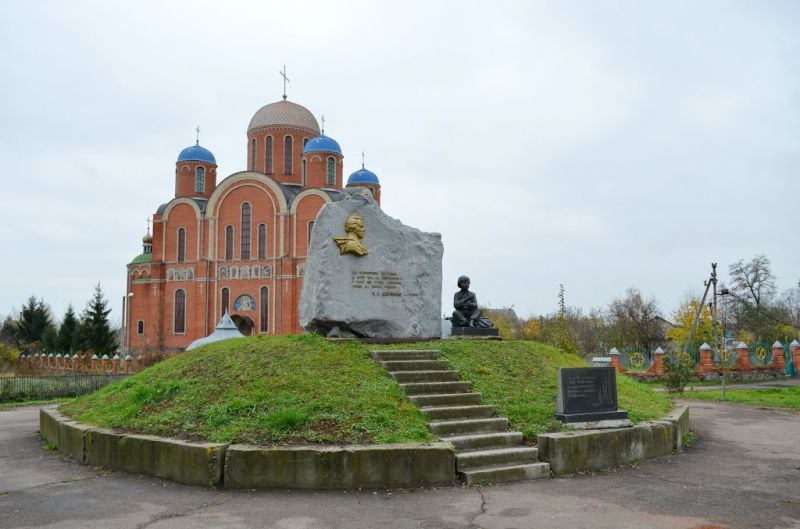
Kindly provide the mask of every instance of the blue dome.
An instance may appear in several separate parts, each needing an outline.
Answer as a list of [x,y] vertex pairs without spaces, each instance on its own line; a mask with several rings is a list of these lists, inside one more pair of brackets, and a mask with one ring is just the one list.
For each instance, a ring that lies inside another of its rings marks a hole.
[[216,161],[214,155],[208,150],[198,144],[185,148],[180,153],[176,162],[193,161],[199,161],[211,163],[216,165]]
[[347,181],[347,185],[356,184],[369,184],[380,185],[378,178],[376,174],[362,167],[362,168],[358,170],[350,175]]
[[339,144],[333,139],[323,134],[308,141],[303,150],[303,154],[314,152],[331,152],[339,154],[342,154]]

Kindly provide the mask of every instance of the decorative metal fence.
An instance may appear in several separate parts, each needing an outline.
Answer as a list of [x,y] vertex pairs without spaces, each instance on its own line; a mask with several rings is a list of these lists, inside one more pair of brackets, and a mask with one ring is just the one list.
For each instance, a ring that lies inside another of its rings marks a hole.
[[0,378],[0,402],[7,401],[16,401],[77,396],[95,391],[109,384],[127,378],[127,374],[102,374],[100,375],[73,375],[51,376],[20,376]]
[[750,362],[754,366],[758,366],[762,367],[772,365],[773,357],[772,347],[770,343],[764,342],[758,342],[751,345],[749,349]]
[[626,369],[633,371],[647,371],[651,366],[653,362],[653,358],[651,353],[649,350],[642,348],[625,348],[620,351],[620,362],[624,365]]

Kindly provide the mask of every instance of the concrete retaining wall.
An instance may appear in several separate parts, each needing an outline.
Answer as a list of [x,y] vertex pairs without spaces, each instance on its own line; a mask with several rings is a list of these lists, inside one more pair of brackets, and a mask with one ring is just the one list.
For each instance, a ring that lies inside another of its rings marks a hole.
[[570,474],[583,470],[593,470],[632,463],[643,460],[665,456],[681,448],[683,435],[689,431],[689,412],[687,407],[679,407],[663,420],[640,423],[630,428],[602,430],[572,431],[538,435],[539,459],[549,463],[552,472],[556,475]]
[[107,429],[86,426],[64,417],[53,406],[40,409],[40,432],[42,437],[65,455],[80,463],[163,478],[190,485],[242,488],[346,489],[365,488],[397,488],[451,485],[455,483],[455,451],[450,443],[331,447],[302,447],[264,448],[242,445],[190,442],[153,436],[122,433]]
[[426,486],[445,486],[455,484],[455,452],[451,443],[434,443],[425,445],[408,444],[364,446],[262,448],[244,445],[231,445],[227,451],[225,465],[225,486],[231,488],[289,488],[312,489],[402,488]]

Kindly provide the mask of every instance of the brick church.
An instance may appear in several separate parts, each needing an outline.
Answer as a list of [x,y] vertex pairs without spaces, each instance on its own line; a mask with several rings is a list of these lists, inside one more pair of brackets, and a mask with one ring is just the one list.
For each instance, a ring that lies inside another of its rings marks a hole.
[[285,94],[282,100],[263,106],[254,114],[247,129],[247,170],[234,173],[218,182],[216,158],[198,142],[180,151],[176,162],[174,196],[153,214],[153,229],[143,238],[143,252],[127,265],[127,292],[124,318],[126,347],[141,351],[182,349],[211,332],[227,310],[243,335],[281,335],[301,332],[298,309],[308,245],[316,216],[324,204],[344,197],[343,187],[366,187],[380,203],[380,185],[376,175],[363,167],[350,175],[345,185],[343,177],[343,153],[338,143],[323,132],[313,114],[301,105],[288,101]]

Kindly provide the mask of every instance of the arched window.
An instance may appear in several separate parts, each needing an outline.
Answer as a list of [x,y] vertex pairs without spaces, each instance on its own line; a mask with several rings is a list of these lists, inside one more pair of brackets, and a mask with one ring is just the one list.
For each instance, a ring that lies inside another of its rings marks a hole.
[[309,140],[309,138],[304,138],[303,141],[303,147],[305,148]]
[[186,294],[184,290],[180,289],[175,291],[174,300],[174,334],[181,334],[185,333],[185,325],[186,317],[185,319],[186,303]]
[[335,185],[336,178],[336,174],[335,159],[332,157],[327,157],[327,185]]
[[267,333],[269,328],[268,323],[268,292],[269,292],[267,287],[261,287],[260,292],[260,308],[259,329],[261,333]]
[[273,140],[272,136],[266,136],[265,141],[265,174],[273,174]]
[[266,259],[267,232],[267,228],[266,224],[258,224],[258,259]]
[[234,229],[232,225],[228,225],[225,230],[225,260],[233,260],[234,236]]
[[249,170],[256,171],[256,155],[257,141],[254,137],[251,142],[251,169]]
[[178,229],[177,238],[177,262],[185,262],[185,254],[186,232],[182,227]]
[[196,193],[205,193],[205,169],[201,166],[197,166],[195,173],[195,189],[194,189]]
[[143,335],[144,333],[144,321],[142,320],[138,320],[137,325],[137,334],[139,335]]
[[284,139],[284,175],[291,175],[293,171],[293,161],[292,157],[293,153],[293,138],[290,136],[286,136]]
[[230,293],[228,288],[223,288],[221,292],[221,316],[228,312],[229,312],[229,303]]
[[302,185],[305,187],[307,184],[307,160],[304,158],[301,162],[302,181]]
[[307,243],[310,248],[310,243],[312,234],[313,226],[314,228],[315,221],[310,221],[308,224],[308,239]]
[[240,258],[243,260],[250,259],[251,237],[250,238],[251,232],[250,228],[251,220],[251,207],[249,203],[243,203],[241,209],[241,241]]

